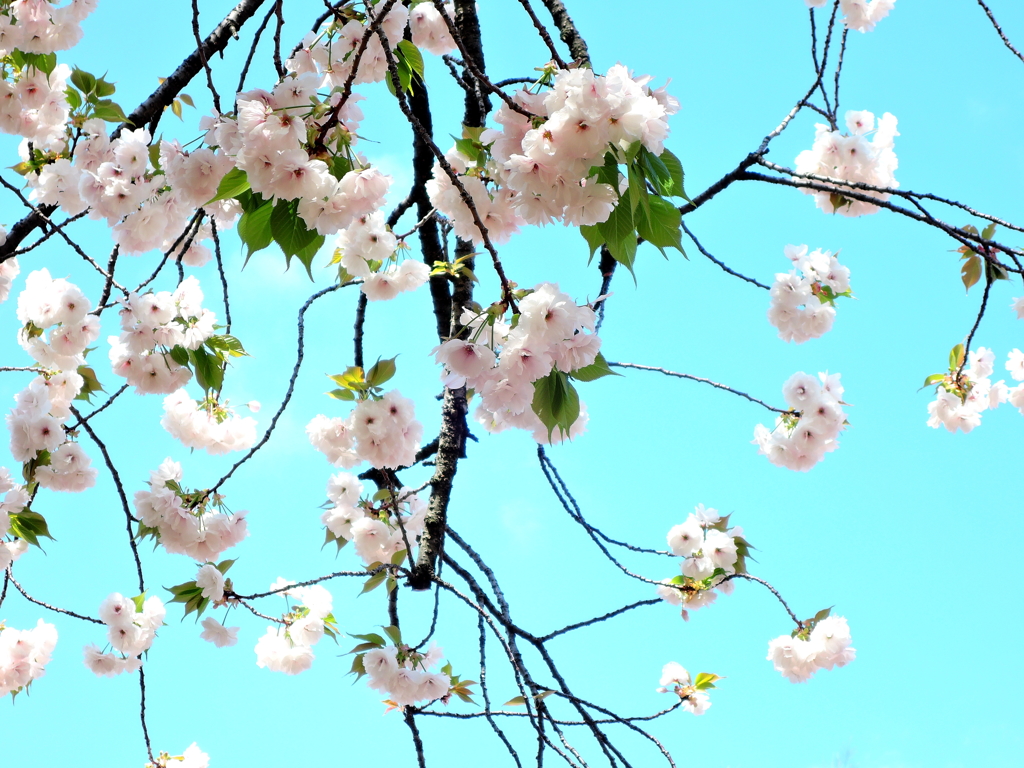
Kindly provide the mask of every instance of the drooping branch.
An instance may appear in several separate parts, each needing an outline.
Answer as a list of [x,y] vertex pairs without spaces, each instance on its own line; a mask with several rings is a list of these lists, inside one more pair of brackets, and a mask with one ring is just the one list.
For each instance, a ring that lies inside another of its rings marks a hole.
[[733,393],[762,406],[771,411],[782,414],[788,411],[777,408],[734,388],[715,382],[709,379],[688,374],[673,371],[663,368],[630,363],[610,362],[607,364],[613,367],[630,368],[656,372],[671,376],[708,384],[716,388]]
[[989,8],[983,0],[977,0],[979,4],[986,14],[995,30],[1005,46],[1009,50],[1019,59],[1024,63],[1024,56],[1010,41],[1003,31],[1000,25]]
[[752,278],[746,276],[730,268],[723,262],[715,257],[707,251],[693,233],[689,229],[684,222],[681,222],[681,227],[694,243],[702,254],[718,266],[727,273],[732,275],[763,289],[770,290],[770,287]]

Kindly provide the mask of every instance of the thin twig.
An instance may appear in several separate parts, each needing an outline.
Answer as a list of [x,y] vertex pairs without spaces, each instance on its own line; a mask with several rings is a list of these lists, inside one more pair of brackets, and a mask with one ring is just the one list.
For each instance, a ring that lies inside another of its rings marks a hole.
[[614,362],[609,362],[608,365],[613,367],[628,368],[657,372],[671,376],[708,384],[719,389],[733,393],[762,406],[771,411],[782,414],[787,413],[787,410],[774,407],[741,391],[713,381],[709,379],[688,374],[671,371],[665,368],[628,363]]

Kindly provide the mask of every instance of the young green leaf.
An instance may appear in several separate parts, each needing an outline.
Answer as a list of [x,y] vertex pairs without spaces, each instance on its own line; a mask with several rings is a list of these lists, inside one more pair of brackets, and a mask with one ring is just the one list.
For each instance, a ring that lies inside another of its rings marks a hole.
[[580,406],[578,394],[570,382],[568,376],[556,368],[547,376],[535,381],[535,394],[531,407],[548,431],[549,440],[555,428],[559,429],[564,437],[568,436],[570,428],[579,416]]
[[610,375],[621,376],[610,368],[602,354],[599,352],[593,364],[570,372],[570,377],[579,381],[588,382]]
[[203,205],[207,206],[214,202],[225,199],[233,198],[245,191],[250,189],[249,183],[246,172],[234,166],[221,180],[215,196]]

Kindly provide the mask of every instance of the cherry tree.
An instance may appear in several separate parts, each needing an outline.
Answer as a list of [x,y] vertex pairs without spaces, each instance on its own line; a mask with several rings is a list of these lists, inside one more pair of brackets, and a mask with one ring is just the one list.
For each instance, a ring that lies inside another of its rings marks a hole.
[[[422,766],[479,748],[510,764],[677,764],[691,754],[673,735],[727,695],[743,696],[745,661],[713,651],[716,616],[729,611],[777,686],[856,673],[855,622],[844,609],[868,580],[892,589],[870,564],[844,595],[817,591],[812,575],[818,558],[852,558],[823,519],[783,544],[779,502],[794,516],[822,508],[871,478],[843,475],[843,449],[879,398],[916,403],[912,421],[925,439],[1010,425],[1024,409],[1024,352],[1007,345],[1024,305],[1011,286],[1024,276],[1016,224],[975,202],[976,187],[922,189],[900,155],[916,139],[900,121],[900,103],[846,106],[858,50],[904,10],[892,0],[789,0],[778,21],[806,43],[800,68],[774,85],[789,94],[740,151],[677,139],[703,107],[684,100],[698,63],[644,76],[596,45],[561,0],[509,1],[498,12],[464,0],[241,1],[219,18],[197,0],[178,10],[192,37],[159,43],[186,55],[135,108],[125,99],[119,69],[147,67],[111,52],[102,70],[76,62],[115,0],[0,0],[0,130],[11,136],[0,240],[7,444],[0,476],[0,691],[28,718],[42,688],[88,690],[117,710],[117,737],[146,766],[230,765],[171,703],[186,685],[205,685],[223,710],[247,706],[217,666],[239,664],[263,691],[293,692],[291,676],[382,714],[397,759]],[[878,281],[857,249],[884,218],[947,258],[938,274],[972,303],[966,315],[900,276],[899,303],[941,313],[948,344],[918,349],[929,364],[901,396],[888,396],[882,342],[856,357],[846,340],[827,348],[834,364],[807,353],[862,317]],[[719,471],[779,498],[739,509],[689,489]],[[990,6],[978,0],[972,18],[1010,72],[1024,60]],[[686,314],[698,294],[765,336],[717,338],[714,318]],[[739,230],[751,206],[792,224],[789,241]],[[792,571],[758,572],[768,542],[791,547]],[[320,706],[295,699],[285,713],[298,732]],[[545,509],[534,519],[502,507],[508,495]],[[734,232],[702,216],[731,207]],[[727,255],[748,239],[763,241],[757,253]],[[255,732],[280,722],[269,709]],[[670,457],[653,440],[684,446]],[[496,12],[504,29],[481,22]]]

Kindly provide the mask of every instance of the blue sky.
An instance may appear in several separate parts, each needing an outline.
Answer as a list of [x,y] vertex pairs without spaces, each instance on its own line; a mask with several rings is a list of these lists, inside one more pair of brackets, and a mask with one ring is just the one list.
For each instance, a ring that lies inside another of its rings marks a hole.
[[[580,386],[592,416],[587,435],[549,453],[590,520],[614,537],[653,547],[700,502],[731,514],[758,550],[752,572],[775,584],[801,617],[831,605],[850,621],[858,659],[802,685],[789,684],[764,660],[768,640],[790,630],[786,614],[766,590],[748,583],[684,623],[667,604],[642,608],[552,647],[576,693],[632,715],[653,713],[669,700],[653,691],[665,661],[726,676],[702,719],[676,713],[651,727],[682,764],[732,768],[949,768],[1019,764],[1022,666],[1014,645],[1023,628],[1016,593],[1015,545],[1024,535],[1018,487],[1022,416],[1004,405],[967,436],[928,429],[923,377],[944,368],[949,348],[963,340],[978,310],[980,287],[965,296],[953,240],[887,212],[857,219],[827,216],[797,191],[744,182],[685,219],[706,248],[737,270],[766,282],[788,266],[782,249],[789,242],[842,252],[857,300],[841,302],[833,331],[803,345],[784,344],[766,321],[767,293],[728,276],[688,246],[690,260],[641,247],[634,283],[618,275],[602,335],[606,357],[705,376],[782,406],[781,386],[795,370],[842,372],[851,425],[824,462],[806,475],[771,466],[750,443],[754,426],[770,415],[757,405],[705,386],[638,371]],[[897,115],[900,187],[952,196],[978,209],[1019,221],[1022,208],[1022,63],[1003,48],[980,8],[970,1],[902,2],[871,34],[850,34],[842,88],[843,107]],[[615,2],[569,4],[599,72],[618,61],[663,83],[683,103],[667,145],[683,162],[691,195],[726,173],[778,123],[811,82],[807,13],[802,2],[673,3],[655,0],[640,15]],[[378,694],[344,676],[350,661],[323,641],[312,670],[292,679],[255,668],[252,648],[267,624],[245,615],[237,647],[216,650],[174,606],[146,665],[149,721],[155,747],[177,753],[196,740],[218,768],[317,758],[414,764],[406,729],[394,713],[382,717]],[[543,480],[528,434],[478,434],[457,477],[449,523],[480,550],[501,580],[517,621],[538,634],[652,596],[648,587],[620,576],[561,510]],[[331,467],[305,440],[304,426],[314,414],[344,415],[345,407],[326,398],[327,378],[350,364],[355,292],[347,289],[317,302],[307,315],[308,353],[294,399],[271,443],[224,488],[231,508],[250,510],[251,538],[232,552],[236,587],[252,593],[280,576],[297,580],[358,565],[352,552],[321,551],[320,506]],[[10,626],[28,627],[41,617],[56,624],[61,637],[47,675],[13,706],[0,701],[0,736],[11,764],[142,765],[136,678],[97,679],[81,664],[81,646],[103,640],[100,628],[44,612],[14,594],[0,610]],[[18,562],[17,577],[37,598],[93,615],[105,595],[134,587],[121,512],[109,479],[82,495],[40,494],[37,504],[58,540]],[[260,399],[262,428],[282,396],[294,360],[296,311],[308,295],[331,281],[324,254],[314,265],[315,284],[267,250],[244,269],[237,240],[226,239],[235,331],[252,355],[229,372],[226,393],[235,402]],[[128,112],[182,59],[192,39],[187,5],[102,0],[78,49],[60,59],[109,77]],[[366,355],[399,358],[395,387],[414,399],[428,435],[439,425],[428,294],[424,290],[369,309]],[[232,459],[190,455],[159,428],[160,398],[127,397],[96,423],[132,493],[167,455],[183,462],[187,486],[201,488],[219,477]],[[521,286],[552,280],[581,301],[596,297],[599,281],[579,234],[560,227],[523,233],[501,250],[505,267]],[[517,3],[482,3],[487,66],[494,79],[528,75],[546,59]],[[395,201],[408,189],[409,133],[383,87],[366,88],[363,151],[395,178]],[[482,726],[444,721],[422,723],[427,753],[456,767],[506,759]],[[458,673],[476,678],[475,618],[444,599],[438,640]],[[999,364],[1024,338],[1009,304],[1022,288],[1000,283],[975,343],[995,349]],[[329,582],[342,631],[363,633],[385,622],[383,593],[359,597],[356,581]],[[458,133],[461,108],[439,62],[427,60],[437,136]],[[77,258],[51,243],[21,260],[23,274],[44,266],[97,292]],[[191,562],[143,548],[151,590],[194,578]],[[769,159],[786,166],[813,141],[815,117],[804,113],[773,145]],[[0,307],[0,360],[22,365],[12,299]],[[1024,9],[1006,0],[989,3],[1010,38],[1024,45]],[[285,40],[295,41],[321,5],[310,0],[286,6]],[[422,632],[432,599],[401,594],[409,634]],[[493,647],[488,648],[493,696],[502,701],[517,694]],[[168,114],[161,125],[165,137],[195,138],[197,113],[186,109],[184,124]],[[675,575],[673,562],[627,557],[628,567],[657,579]],[[85,225],[80,237],[98,259],[110,249],[102,229]],[[222,95],[236,84],[240,46],[222,64]],[[624,736],[639,765],[656,765],[657,752]],[[6,373],[0,383],[5,398],[27,383],[27,374]],[[481,301],[497,297],[493,274],[481,263]],[[153,270],[148,256],[123,262],[126,278]],[[231,5],[202,2],[205,30]],[[101,342],[96,365],[108,390],[116,388]],[[216,309],[215,267],[197,270]],[[274,80],[266,63],[248,81],[268,88]],[[188,89],[202,112],[208,107],[199,79]],[[7,202],[0,223],[10,225],[19,214]],[[411,486],[428,478],[420,468],[409,473]],[[941,211],[955,225],[971,218]],[[101,337],[118,332],[111,316]]]

